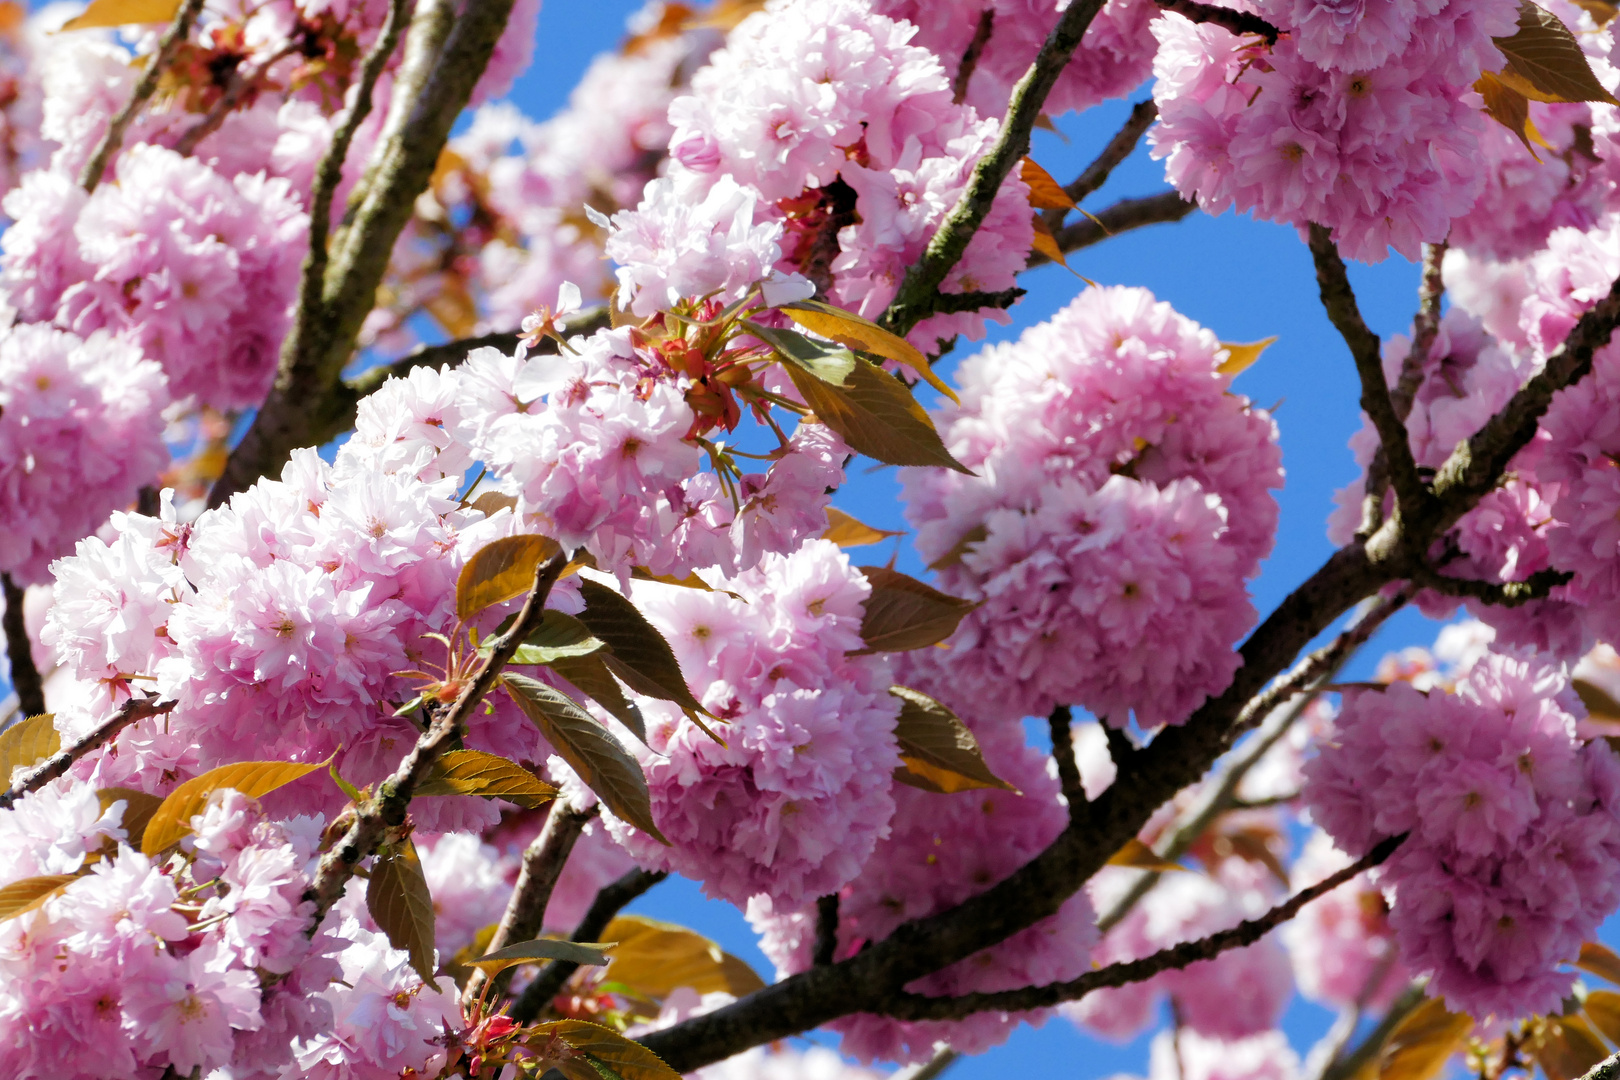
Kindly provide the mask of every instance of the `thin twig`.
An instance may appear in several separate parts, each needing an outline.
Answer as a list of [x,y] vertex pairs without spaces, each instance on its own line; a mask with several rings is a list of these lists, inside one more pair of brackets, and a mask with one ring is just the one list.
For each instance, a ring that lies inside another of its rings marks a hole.
[[[1099,154],[1081,173],[1077,178],[1064,187],[1064,191],[1074,202],[1079,203],[1106,183],[1113,170],[1131,155],[1140,141],[1142,135],[1156,120],[1158,113],[1156,101],[1149,99],[1135,104],[1125,122]],[[1067,211],[1055,208],[1044,215],[1047,226],[1055,234],[1061,226]]]
[[24,605],[25,589],[17,585],[9,573],[0,574],[5,607],[3,618],[3,625],[12,686],[17,695],[19,706],[26,717],[46,712],[43,682],[32,652],[32,644],[26,628]]
[[986,6],[980,13],[974,35],[965,50],[957,72],[953,80],[953,100],[957,105],[964,102],[970,81],[985,47],[990,39],[994,23],[994,7]]
[[[1407,602],[1409,590],[1389,600],[1379,601],[1333,642],[1314,653],[1266,691],[1242,716],[1264,718],[1255,737],[1239,749],[1217,777],[1207,783],[1197,798],[1153,847],[1156,854],[1166,861],[1178,860],[1192,847],[1221,813],[1234,807],[1236,793],[1244,778],[1290,729],[1319,692],[1385,620]],[[1163,875],[1157,871],[1143,871],[1124,894],[1097,919],[1099,932],[1108,933],[1158,882]]]
[[1425,244],[1423,250],[1422,275],[1419,288],[1419,308],[1413,320],[1414,329],[1412,341],[1395,387],[1391,392],[1392,405],[1398,418],[1404,421],[1408,418],[1440,327],[1442,302],[1445,289],[1441,267],[1449,245],[1443,241],[1436,244]]
[[204,0],[185,0],[176,13],[173,21],[160,39],[157,51],[137,82],[129,101],[110,121],[100,141],[80,172],[78,183],[86,192],[93,192],[99,184],[111,159],[121,146],[125,133],[135,117],[155,93],[161,76],[190,34],[191,27],[204,6]]
[[1350,1053],[1329,1060],[1315,1080],[1348,1080],[1359,1075],[1379,1054],[1396,1028],[1425,1000],[1425,982],[1418,980],[1409,985],[1392,1003],[1379,1022]]
[[903,1070],[892,1075],[895,1080],[935,1080],[959,1060],[963,1055],[947,1045],[939,1047],[931,1059],[909,1071]]
[[[650,871],[636,867],[600,890],[571,937],[574,942],[599,942],[608,926],[625,906],[668,877],[668,871]],[[532,1023],[580,966],[575,962],[558,960],[547,964],[524,989],[512,1006],[510,1014],[520,1024]]]
[[[1054,232],[1054,239],[1059,249],[1066,254],[1094,245],[1128,231],[1155,224],[1180,221],[1198,209],[1197,204],[1182,198],[1177,192],[1170,190],[1150,196],[1123,199],[1089,216],[1084,217]],[[1053,261],[1046,256],[1032,251],[1025,268],[1033,268]]]
[[1075,817],[1086,801],[1083,787],[1075,756],[1072,732],[1072,713],[1068,705],[1057,705],[1048,718],[1049,732],[1052,744],[1052,753],[1057,770],[1061,792],[1068,803],[1071,820]]
[[[1382,363],[1381,340],[1367,326],[1361,314],[1343,262],[1327,228],[1314,223],[1309,226],[1308,245],[1314,260],[1321,301],[1329,318],[1349,348],[1361,383],[1361,407],[1376,428],[1401,515],[1409,519],[1420,517],[1431,496],[1419,477],[1405,426],[1394,410]],[[1380,523],[1363,521],[1364,535]]]
[[[586,824],[599,813],[596,804],[585,810],[574,807],[564,799],[553,803],[541,831],[524,852],[518,878],[496,931],[486,950],[492,952],[536,938],[542,928],[546,908],[567,861]],[[486,985],[499,997],[515,970],[509,967],[492,977],[480,966],[470,975],[462,994],[463,1004],[475,1002],[484,994]]]
[[328,910],[339,898],[358,864],[374,853],[390,829],[397,829],[405,823],[409,802],[416,788],[424,781],[440,757],[459,743],[469,717],[498,679],[501,671],[525,638],[540,624],[548,594],[566,562],[566,556],[558,555],[537,565],[533,584],[522,608],[506,633],[486,643],[494,645],[492,651],[452,705],[440,713],[421,736],[393,774],[380,785],[377,792],[356,809],[354,819],[344,836],[321,857],[314,879],[303,897],[316,905],[308,932],[315,933]]
[[1427,566],[1414,568],[1412,580],[1423,587],[1448,595],[1473,599],[1495,606],[1515,607],[1534,600],[1547,598],[1553,589],[1568,583],[1573,577],[1572,573],[1549,568],[1538,571],[1522,582],[1494,582],[1448,577]]
[[1116,987],[1144,981],[1162,972],[1183,967],[1256,942],[1279,925],[1294,917],[1303,906],[1386,860],[1404,839],[1406,834],[1381,840],[1367,855],[1312,886],[1307,887],[1263,915],[1204,938],[1168,947],[1141,959],[1113,964],[1068,981],[1010,991],[968,994],[952,997],[931,997],[903,992],[876,1011],[905,1020],[956,1019],[981,1011],[1019,1012],[1053,1006],[1063,1002],[1076,1000],[1097,989]]
[[1584,1074],[1581,1080],[1620,1080],[1620,1051],[1591,1068],[1588,1072]]
[[219,129],[227,116],[263,79],[271,66],[299,49],[297,44],[289,43],[256,66],[250,74],[244,75],[239,68],[233,71],[225,90],[206,115],[182,135],[173,148],[181,156],[190,156],[201,141]]
[[1276,45],[1281,30],[1265,20],[1248,12],[1201,2],[1197,0],[1154,0],[1161,10],[1178,14],[1196,23],[1207,23],[1221,26],[1238,36],[1249,34],[1259,35],[1270,45]]
[[172,700],[164,701],[153,698],[132,698],[108,719],[70,746],[63,748],[32,770],[0,796],[0,809],[9,809],[23,796],[39,789],[67,772],[75,762],[114,739],[123,729],[142,719],[171,712],[178,704]]
[[933,236],[922,258],[912,265],[882,319],[889,328],[904,335],[930,313],[929,302],[961,258],[974,234],[980,228],[1011,169],[1029,152],[1031,135],[1045,100],[1091,22],[1103,5],[1103,0],[1075,0],[1066,8],[1042,45],[1029,69],[1013,88],[1008,110],[996,143],[977,162],[965,191]]

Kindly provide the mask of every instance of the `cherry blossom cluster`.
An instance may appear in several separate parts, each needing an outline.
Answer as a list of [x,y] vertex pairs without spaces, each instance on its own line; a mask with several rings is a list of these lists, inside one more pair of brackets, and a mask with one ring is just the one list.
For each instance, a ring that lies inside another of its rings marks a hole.
[[1554,970],[1559,962],[1572,961],[1620,896],[1620,761],[1602,739],[1583,743],[1575,732],[1580,709],[1563,671],[1528,652],[1495,652],[1474,663],[1453,692],[1420,691],[1405,683],[1348,694],[1332,737],[1308,766],[1306,796],[1313,816],[1346,854],[1361,855],[1383,837],[1406,837],[1379,873],[1379,884],[1394,895],[1390,921],[1405,965],[1432,974],[1434,990],[1460,1011],[1506,1018],[1555,1009],[1574,977]]
[[987,717],[1041,716],[1060,703],[1080,705],[1122,727],[1133,713],[1143,727],[1181,722],[1206,695],[1224,690],[1238,662],[1231,648],[1255,619],[1243,585],[1271,546],[1277,510],[1269,492],[1283,481],[1274,426],[1268,416],[1228,390],[1216,337],[1140,289],[1090,288],[1050,321],[1029,329],[1017,342],[989,348],[961,365],[962,404],[942,406],[937,416],[946,443],[978,476],[913,469],[904,474],[908,518],[918,530],[917,548],[949,591],[983,602],[951,640],[946,680],[971,690],[975,707]]

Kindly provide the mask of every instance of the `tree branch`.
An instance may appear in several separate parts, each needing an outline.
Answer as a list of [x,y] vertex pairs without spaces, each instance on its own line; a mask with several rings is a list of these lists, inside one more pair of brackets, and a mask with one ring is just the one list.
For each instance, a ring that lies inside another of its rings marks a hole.
[[9,573],[0,574],[4,602],[3,627],[12,686],[18,698],[18,706],[25,717],[46,712],[41,674],[33,657],[31,640],[27,632],[24,611],[25,589],[17,585]]
[[157,51],[137,82],[127,103],[110,121],[100,141],[80,172],[78,183],[86,192],[93,192],[99,184],[111,159],[120,147],[127,128],[156,91],[161,76],[173,60],[180,46],[187,40],[192,26],[204,5],[204,0],[185,0],[176,13],[171,24],[160,39]]
[[[600,940],[607,927],[625,906],[668,877],[668,871],[651,872],[637,867],[601,889],[571,937],[573,942],[595,942]],[[548,963],[524,989],[512,1006],[510,1014],[518,1023],[526,1025],[534,1021],[579,967],[577,963],[559,960]]]
[[1207,23],[1221,26],[1235,35],[1255,34],[1261,36],[1268,45],[1275,45],[1280,34],[1279,29],[1260,17],[1247,12],[1191,0],[1154,0],[1161,10],[1178,14],[1196,23]]
[[[351,400],[339,390],[341,372],[352,355],[362,322],[373,306],[393,248],[410,217],[416,198],[427,186],[451,128],[484,71],[514,0],[469,0],[458,13],[454,0],[417,0],[403,60],[395,76],[390,112],[368,169],[350,200],[349,220],[333,238],[329,263],[323,238],[326,213],[312,196],[311,250],[293,328],[284,342],[275,386],[208,496],[213,506],[280,466],[295,447],[318,444],[312,436],[327,428]],[[329,154],[322,171],[341,168],[341,161]]]
[[1552,589],[1568,583],[1573,577],[1572,573],[1549,568],[1536,572],[1523,582],[1494,582],[1455,578],[1443,575],[1431,567],[1423,566],[1414,571],[1412,579],[1416,584],[1446,595],[1473,599],[1496,606],[1515,607],[1534,600],[1547,598]]
[[364,804],[356,808],[353,822],[340,840],[321,857],[316,873],[303,898],[316,904],[309,931],[313,935],[331,906],[338,900],[358,864],[375,852],[389,831],[404,825],[411,796],[443,754],[456,747],[465,729],[466,720],[496,682],[503,667],[515,653],[521,642],[539,626],[548,594],[568,559],[560,554],[537,565],[532,586],[522,608],[506,633],[488,642],[494,648],[450,708],[440,713],[393,773]]
[[[1179,221],[1197,210],[1196,203],[1184,200],[1174,189],[1150,196],[1123,199],[1099,211],[1094,215],[1080,219],[1054,232],[1054,238],[1060,250],[1066,254],[1101,242],[1119,234],[1149,225]],[[1036,267],[1052,261],[1047,256],[1032,252],[1025,269]]]
[[1424,244],[1422,275],[1419,288],[1419,309],[1414,318],[1414,331],[1411,345],[1403,362],[1400,376],[1391,394],[1392,403],[1397,417],[1404,422],[1409,416],[1417,392],[1423,382],[1423,370],[1429,360],[1431,350],[1438,334],[1441,317],[1441,307],[1445,289],[1442,273],[1443,260],[1449,245],[1443,240],[1440,244]]
[[[1418,475],[1404,422],[1397,416],[1383,371],[1380,338],[1365,325],[1343,262],[1327,228],[1314,223],[1309,226],[1308,244],[1315,264],[1322,305],[1349,348],[1361,382],[1361,406],[1378,432],[1380,445],[1396,494],[1399,513],[1412,521],[1420,517],[1431,496]],[[1370,521],[1364,518],[1363,530],[1369,532],[1380,523],[1374,515]]]
[[[599,812],[595,804],[583,811],[562,800],[553,801],[541,832],[525,849],[518,878],[500,922],[486,950],[492,952],[536,938],[542,929],[545,911],[557,882],[585,826]],[[510,980],[514,969],[508,967],[492,978],[481,966],[470,975],[461,996],[462,1003],[469,1004],[478,1000],[489,983],[498,996]]]
[[[1156,102],[1149,98],[1134,105],[1124,124],[1097,156],[1076,179],[1064,187],[1064,192],[1077,204],[1104,185],[1114,169],[1131,155],[1142,135],[1156,120],[1158,113]],[[1044,217],[1049,230],[1056,234],[1060,228],[1067,211],[1060,209],[1046,211]]]
[[1029,152],[1032,129],[1051,90],[1095,15],[1100,11],[1104,0],[1075,0],[1065,10],[1043,43],[1028,71],[1012,89],[1008,111],[996,144],[977,161],[965,192],[930,241],[922,258],[911,267],[881,321],[890,329],[903,335],[930,313],[929,302],[961,258],[972,237],[983,222],[1011,169]]
[[1580,1080],[1620,1080],[1620,1051],[1591,1068]]
[[1068,705],[1057,705],[1048,718],[1049,732],[1052,744],[1052,753],[1060,783],[1060,789],[1068,804],[1071,821],[1075,819],[1086,801],[1084,790],[1075,757],[1072,734],[1072,713]]
[[816,920],[812,954],[812,963],[819,966],[825,966],[833,963],[837,946],[837,936],[839,925],[839,897],[837,893],[831,893],[818,898],[816,904]]
[[0,810],[9,809],[26,794],[36,791],[67,772],[75,762],[114,739],[124,728],[144,718],[168,713],[176,707],[176,701],[161,701],[154,698],[131,698],[112,716],[75,743],[62,749],[28,773],[0,796]]
[[963,103],[972,76],[984,49],[990,39],[994,23],[994,7],[986,6],[980,13],[974,36],[965,50],[957,72],[952,83],[954,103],[959,104]]
[[[289,43],[254,67],[249,74],[244,75],[239,66],[232,72],[226,89],[204,117],[185,132],[172,148],[182,156],[190,156],[201,141],[218,130],[229,113],[239,105],[249,92],[255,89],[272,66],[298,49],[297,44]],[[390,22],[394,15],[390,10]],[[385,35],[388,28],[385,23]]]
[[880,1010],[883,1014],[907,1020],[956,1019],[982,1011],[1018,1012],[1042,1008],[1078,999],[1095,990],[1141,982],[1163,972],[1210,959],[1226,951],[1250,945],[1296,915],[1302,907],[1387,859],[1405,838],[1404,834],[1381,841],[1363,858],[1298,893],[1261,916],[1204,938],[1172,946],[1137,960],[1113,964],[1068,981],[1011,991],[969,994],[952,997],[930,997],[908,993],[899,995]]

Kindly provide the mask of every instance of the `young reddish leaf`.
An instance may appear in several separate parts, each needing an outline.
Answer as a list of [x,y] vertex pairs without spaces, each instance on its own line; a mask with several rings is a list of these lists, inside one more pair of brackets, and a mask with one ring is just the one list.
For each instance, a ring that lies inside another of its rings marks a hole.
[[889,693],[903,702],[895,732],[904,767],[896,771],[895,780],[926,790],[948,793],[984,788],[1018,791],[1015,787],[995,775],[984,762],[980,748],[974,736],[951,710],[926,694],[898,685],[889,687]]
[[617,942],[578,943],[568,940],[549,938],[540,938],[516,944],[486,955],[478,956],[466,961],[469,966],[481,968],[491,977],[508,968],[524,964],[556,960],[561,960],[589,966],[600,966],[609,963],[604,951],[616,948]]
[[392,854],[378,859],[371,870],[366,896],[367,910],[393,946],[407,953],[412,966],[427,984],[433,985],[435,972],[435,914],[432,900],[414,844],[407,838]]
[[661,1000],[678,987],[688,987],[700,994],[723,991],[739,998],[766,986],[763,980],[744,962],[724,952],[715,942],[685,927],[633,915],[619,915],[608,925],[603,934],[618,943],[603,979],[622,984],[650,999]]
[[668,844],[652,818],[648,786],[638,763],[611,733],[574,701],[549,686],[520,674],[505,674],[502,681],[507,693],[539,729],[544,737],[614,814],[662,842]]
[[1112,856],[1107,861],[1108,865],[1159,872],[1188,871],[1187,867],[1161,857],[1139,839],[1133,837]]
[[60,27],[60,31],[115,27],[140,24],[167,23],[173,20],[183,0],[92,0],[84,12],[66,22]]
[[903,338],[853,313],[816,300],[807,300],[781,306],[779,310],[807,329],[852,348],[906,365],[932,386],[955,402],[959,400],[953,390],[933,371],[930,363],[921,351]]
[[830,346],[792,330],[766,327],[750,321],[743,323],[748,332],[771,346],[786,368],[799,368],[820,380],[835,386],[843,386],[856,363],[856,357],[849,349],[839,346]]
[[518,764],[502,757],[481,751],[462,749],[448,752],[441,758],[428,778],[413,792],[416,797],[448,795],[473,795],[489,798],[501,798],[528,809],[534,809],[556,798],[557,789]]
[[142,838],[141,851],[148,856],[155,856],[178,842],[191,831],[190,818],[205,811],[210,795],[217,790],[231,788],[250,798],[258,798],[314,771],[328,767],[329,759],[315,764],[265,761],[242,762],[216,768],[180,785],[163,800],[149,820]]
[[0,732],[0,782],[9,786],[13,772],[18,768],[31,768],[56,754],[61,748],[60,736],[54,727],[54,714],[44,713],[24,719]]
[[1615,985],[1620,985],[1620,956],[1606,946],[1596,942],[1584,942],[1581,947],[1575,966],[1587,972],[1598,976]]
[[515,511],[517,503],[516,497],[496,491],[489,491],[480,495],[470,504],[470,508],[482,512],[486,517],[490,517],[501,510],[506,509]]
[[848,387],[834,387],[793,366],[785,368],[797,389],[817,418],[835,430],[851,448],[886,464],[946,467],[974,475],[949,453],[929,417],[902,382],[860,357],[848,377]]
[[1279,339],[1275,335],[1253,343],[1234,343],[1222,342],[1221,347],[1228,352],[1227,358],[1215,368],[1221,374],[1234,377],[1254,364],[1265,350]]
[[1607,1048],[1582,1018],[1577,1015],[1544,1018],[1538,1041],[1532,1045],[1531,1054],[1549,1080],[1577,1080],[1585,1075],[1589,1069],[1608,1056]]
[[829,506],[826,511],[829,526],[820,537],[845,548],[862,546],[880,542],[886,538],[904,535],[904,530],[882,530],[868,525],[840,510]]
[[1574,679],[1573,686],[1582,703],[1593,717],[1612,720],[1620,720],[1620,703],[1606,691],[1592,682],[1582,679]]
[[458,618],[465,621],[488,607],[524,594],[532,587],[536,567],[541,561],[558,553],[560,549],[554,540],[533,533],[496,539],[475,552],[462,567],[456,587],[456,606]]
[[678,578],[668,574],[655,574],[645,567],[632,567],[631,575],[632,579],[649,581],[693,589],[698,591],[711,592],[715,590],[693,571],[683,578]]
[[685,708],[703,712],[703,707],[688,687],[672,649],[663,637],[629,600],[612,589],[595,581],[581,579],[581,593],[586,605],[579,618],[597,637],[606,642],[611,653],[602,657],[607,666],[633,691],[657,699],[671,701]]
[[873,589],[865,604],[860,633],[867,647],[850,654],[857,655],[879,652],[907,651],[933,645],[951,636],[962,619],[978,605],[943,593],[902,573],[883,567],[864,566],[859,568]]
[[1529,0],[1521,0],[1517,31],[1511,36],[1493,39],[1508,61],[1498,78],[1527,97],[1548,102],[1597,102],[1614,105],[1620,104],[1599,82],[1576,38],[1556,15]]
[[1532,144],[1550,148],[1529,117],[1529,101],[1523,93],[1505,83],[1495,74],[1483,72],[1473,86],[1482,96],[1486,114],[1508,129],[1518,138],[1534,159],[1540,160]]
[[[618,1077],[622,1080],[680,1080],[679,1075],[647,1048],[608,1028],[578,1020],[564,1020],[535,1025],[531,1046],[555,1039],[577,1053],[585,1055],[598,1065],[606,1068],[606,1077]],[[563,1067],[569,1063],[566,1058],[552,1062],[567,1076],[574,1080],[576,1074]]]
[[42,905],[76,879],[78,875],[46,875],[20,879],[0,888],[0,920],[10,919],[26,913]]
[[164,800],[160,797],[135,789],[120,787],[112,787],[96,791],[103,813],[117,802],[122,801],[126,804],[122,816],[122,825],[126,832],[127,843],[133,848],[140,849],[145,832],[153,816]]
[[638,706],[627,698],[618,682],[602,657],[593,655],[555,659],[549,666],[582,693],[595,701],[627,727],[642,743],[646,741],[645,722]]
[[1427,999],[1398,1025],[1380,1053],[1376,1075],[1382,1080],[1430,1080],[1437,1075],[1454,1052],[1462,1047],[1474,1023],[1468,1016],[1449,1012],[1441,999]]
[[1044,168],[1037,164],[1032,158],[1025,156],[1021,162],[1020,177],[1029,188],[1028,201],[1033,210],[1064,210],[1077,209],[1078,205]]
[[1620,14],[1620,6],[1610,0],[1573,0],[1576,6],[1587,12],[1594,19],[1597,29],[1602,30]]
[[964,556],[974,545],[987,539],[988,531],[985,525],[981,524],[973,527],[966,533],[945,553],[928,565],[929,570],[938,570],[959,564]]
[[1069,269],[1065,256],[1055,237],[1038,213],[1033,217],[1033,231],[1032,250],[1037,253]]
[[1591,990],[1586,995],[1582,1003],[1583,1010],[1591,1024],[1610,1042],[1620,1046],[1620,993],[1606,990]]

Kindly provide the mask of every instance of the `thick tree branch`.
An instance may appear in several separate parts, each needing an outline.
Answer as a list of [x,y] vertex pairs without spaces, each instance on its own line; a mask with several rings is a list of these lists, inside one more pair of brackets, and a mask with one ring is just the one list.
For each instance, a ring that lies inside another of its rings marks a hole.
[[17,585],[9,573],[0,574],[4,603],[3,625],[11,682],[18,699],[18,706],[24,716],[38,715],[46,711],[41,675],[33,656],[31,640],[27,632],[24,611],[25,589]]
[[[395,77],[390,112],[369,166],[350,201],[348,221],[333,238],[328,264],[322,230],[326,214],[312,197],[311,253],[293,329],[284,342],[276,384],[209,495],[213,506],[280,466],[295,448],[319,443],[314,437],[348,407],[348,396],[338,392],[342,371],[352,355],[362,322],[372,308],[393,248],[410,217],[417,196],[426,189],[454,121],[468,102],[510,14],[513,0],[469,0],[458,13],[454,0],[417,0],[403,58]],[[312,295],[315,273],[320,275],[318,302]]]
[[67,772],[74,763],[112,740],[126,727],[144,718],[169,713],[178,703],[150,698],[131,698],[112,716],[75,743],[62,749],[32,770],[0,796],[0,809],[9,809],[23,796],[39,789]]
[[[536,938],[542,928],[546,908],[567,861],[585,826],[598,812],[596,805],[582,811],[561,799],[553,802],[541,832],[527,847],[522,858],[519,876],[497,929],[486,950],[492,952]],[[462,992],[462,1001],[469,1004],[478,1000],[492,980],[494,993],[500,995],[515,969],[507,968],[492,979],[483,968],[475,968]]]
[[204,6],[204,0],[186,0],[177,11],[171,24],[160,39],[157,51],[138,80],[126,105],[112,117],[100,141],[80,172],[78,183],[86,192],[93,192],[99,184],[113,156],[119,149],[128,127],[155,92],[163,72],[168,68],[179,48],[188,38],[193,24]]
[[831,893],[818,898],[816,905],[816,923],[812,954],[812,964],[824,966],[832,963],[836,952],[839,923],[839,897],[837,893]]
[[520,611],[507,632],[485,644],[493,644],[492,651],[452,705],[438,714],[392,775],[381,783],[376,793],[355,810],[354,819],[341,839],[321,857],[315,876],[303,897],[316,903],[309,933],[318,929],[327,911],[339,898],[358,864],[375,852],[390,831],[404,826],[410,798],[443,754],[459,745],[467,720],[498,679],[501,671],[525,638],[539,626],[549,592],[568,560],[560,554],[537,565],[533,585]]
[[[1064,192],[1077,204],[1104,185],[1115,168],[1131,155],[1138,144],[1143,133],[1154,123],[1158,114],[1156,102],[1149,99],[1134,105],[1124,124],[1092,162],[1087,166],[1077,178],[1064,187]],[[1043,215],[1048,228],[1056,234],[1060,228],[1067,211],[1054,208]]]
[[1154,0],[1161,10],[1178,14],[1196,23],[1207,23],[1224,27],[1235,35],[1259,34],[1269,45],[1275,45],[1280,34],[1279,29],[1260,17],[1247,12],[1193,0]]
[[908,1020],[955,1019],[983,1011],[1017,1012],[1047,1007],[1078,999],[1095,990],[1141,982],[1167,970],[1178,969],[1251,944],[1296,915],[1302,907],[1384,861],[1405,838],[1405,834],[1380,841],[1365,857],[1297,893],[1265,914],[1199,940],[1171,946],[1142,959],[1110,965],[1069,981],[1005,992],[967,994],[954,997],[930,997],[914,994],[901,994],[881,1010],[884,1014]]
[[[1060,250],[1066,254],[1098,243],[1127,231],[1155,224],[1177,222],[1197,210],[1196,203],[1184,200],[1177,192],[1170,190],[1151,196],[1123,199],[1099,211],[1094,215],[1080,219],[1054,232],[1054,238]],[[1033,268],[1052,261],[1044,255],[1032,251],[1025,268]]]
[[[1343,262],[1327,228],[1313,223],[1309,228],[1308,242],[1315,264],[1322,305],[1351,352],[1362,387],[1360,404],[1376,429],[1400,513],[1410,521],[1419,518],[1431,497],[1418,475],[1405,425],[1396,413],[1383,370],[1380,338],[1368,328],[1362,317]],[[1380,522],[1364,520],[1363,528],[1369,532]]]
[[1041,46],[1030,68],[1014,87],[1000,135],[994,146],[977,162],[964,194],[932,237],[922,258],[911,267],[882,320],[890,329],[903,335],[930,313],[929,302],[961,258],[1013,167],[1029,153],[1031,134],[1045,100],[1091,22],[1103,5],[1103,0],[1075,0],[1065,10]]
[[[669,876],[667,871],[650,872],[636,867],[600,890],[570,939],[576,942],[599,942],[607,927],[624,907]],[[511,1008],[510,1015],[521,1024],[533,1023],[580,965],[567,961],[553,961],[545,966],[524,989]]]

